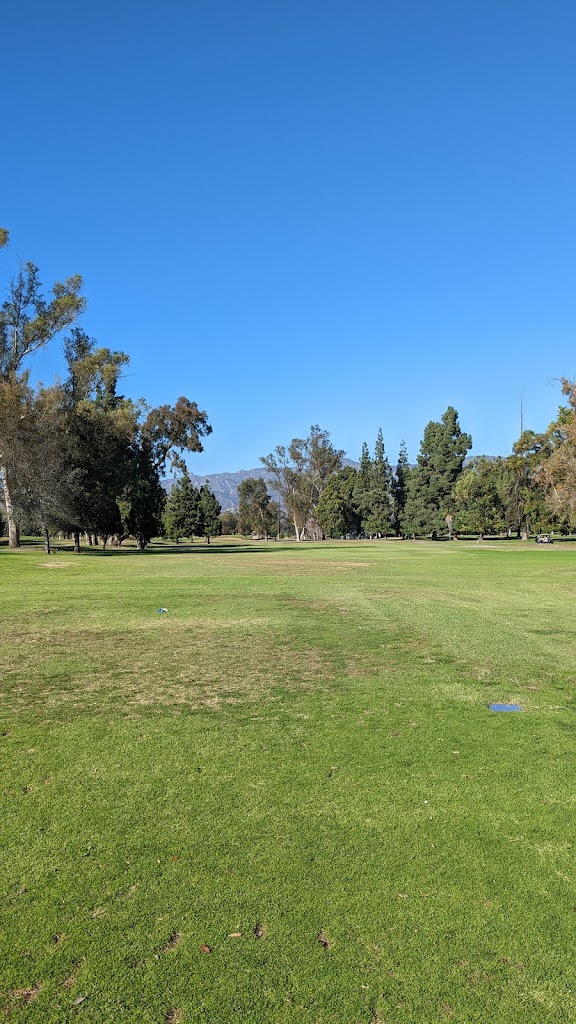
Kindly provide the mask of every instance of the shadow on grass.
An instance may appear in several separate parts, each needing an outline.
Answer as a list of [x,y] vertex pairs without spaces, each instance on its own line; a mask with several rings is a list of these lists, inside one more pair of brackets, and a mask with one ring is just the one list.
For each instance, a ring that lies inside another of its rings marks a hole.
[[[273,551],[284,545],[271,541],[263,545],[256,545],[247,543],[213,544],[200,543],[172,545],[159,542],[153,543],[143,550],[133,547],[95,547],[81,546],[80,556],[111,557],[148,557],[158,555],[207,554],[216,554],[252,553],[261,554]],[[43,541],[35,538],[23,538],[20,545],[20,549],[31,550],[44,553]],[[75,557],[72,545],[65,542],[57,542],[52,545],[51,555],[69,555]],[[0,554],[9,552],[8,541],[4,538],[0,538]]]

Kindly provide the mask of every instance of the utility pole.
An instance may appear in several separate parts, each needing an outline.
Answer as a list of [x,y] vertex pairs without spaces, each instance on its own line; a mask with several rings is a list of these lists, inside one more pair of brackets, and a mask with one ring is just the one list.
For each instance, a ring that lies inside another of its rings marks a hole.
[[521,391],[520,402],[520,436],[522,436],[523,432],[523,394]]

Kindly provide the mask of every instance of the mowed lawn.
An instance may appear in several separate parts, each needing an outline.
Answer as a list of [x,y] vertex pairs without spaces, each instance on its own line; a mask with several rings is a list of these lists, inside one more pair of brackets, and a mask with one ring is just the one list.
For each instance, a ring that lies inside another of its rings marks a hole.
[[[0,1018],[11,1022],[201,1024],[379,1024],[571,1022],[576,1019],[574,820],[576,813],[574,760],[576,675],[576,545],[366,542],[250,545],[223,541],[209,546],[105,554],[0,549],[1,695]],[[526,711],[499,715],[488,710],[492,701],[517,701]]]

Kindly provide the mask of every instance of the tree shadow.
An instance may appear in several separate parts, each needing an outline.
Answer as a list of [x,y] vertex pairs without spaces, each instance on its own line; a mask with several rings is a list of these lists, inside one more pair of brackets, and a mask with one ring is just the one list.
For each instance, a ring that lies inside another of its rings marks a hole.
[[[276,550],[283,545],[273,541],[258,545],[246,543],[219,543],[171,544],[159,542],[153,543],[143,550],[133,546],[108,547],[104,549],[100,546],[82,546],[78,555],[74,554],[72,543],[58,541],[51,545],[51,555],[61,555],[97,557],[152,557],[161,555],[238,554],[265,554]],[[20,548],[44,553],[44,545],[42,539],[32,538],[22,538]],[[8,538],[0,538],[0,553],[9,551]]]

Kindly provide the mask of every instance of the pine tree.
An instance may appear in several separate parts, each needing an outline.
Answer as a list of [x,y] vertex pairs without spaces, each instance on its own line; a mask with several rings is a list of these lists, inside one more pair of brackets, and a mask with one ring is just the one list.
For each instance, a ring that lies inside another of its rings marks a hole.
[[207,544],[210,544],[210,538],[219,534],[220,530],[220,522],[219,518],[221,511],[221,507],[216,497],[209,487],[207,483],[201,486],[199,493],[198,508],[198,521],[196,532],[198,536],[204,536]]
[[356,476],[354,487],[354,499],[360,520],[360,528],[362,529],[364,521],[370,514],[370,490],[372,474],[372,461],[367,443],[363,441],[359,467]]
[[165,534],[169,539],[178,543],[180,538],[184,537],[192,541],[194,536],[199,534],[201,524],[200,505],[200,491],[193,486],[188,473],[184,472],[182,476],[176,481],[167,500],[163,518]]
[[461,431],[456,410],[449,406],[439,422],[431,422],[426,426],[416,467],[409,475],[403,527],[405,533],[419,536],[428,535],[435,539],[446,527],[446,515],[450,512],[452,503],[452,489],[462,470],[465,456],[472,444],[471,436]]
[[385,451],[382,430],[379,429],[376,441],[374,457],[370,469],[370,480],[368,510],[363,522],[363,528],[369,536],[385,536],[391,528],[391,469]]
[[355,496],[357,506],[361,519],[361,529],[371,537],[387,534],[391,527],[391,470],[385,451],[382,430],[380,429],[377,436],[373,460],[370,456],[367,444],[363,443],[359,469],[356,477]]
[[154,536],[158,536],[162,529],[164,508],[166,503],[166,494],[161,484],[159,474],[153,462],[149,446],[145,443],[134,444],[132,453],[130,478],[118,500],[123,535],[135,537],[139,549],[143,550]]
[[406,501],[408,480],[410,472],[407,449],[403,439],[400,445],[399,455],[395,473],[392,483],[391,489],[392,497],[392,520],[394,529],[397,535],[404,536],[405,532],[404,527],[404,516]]

